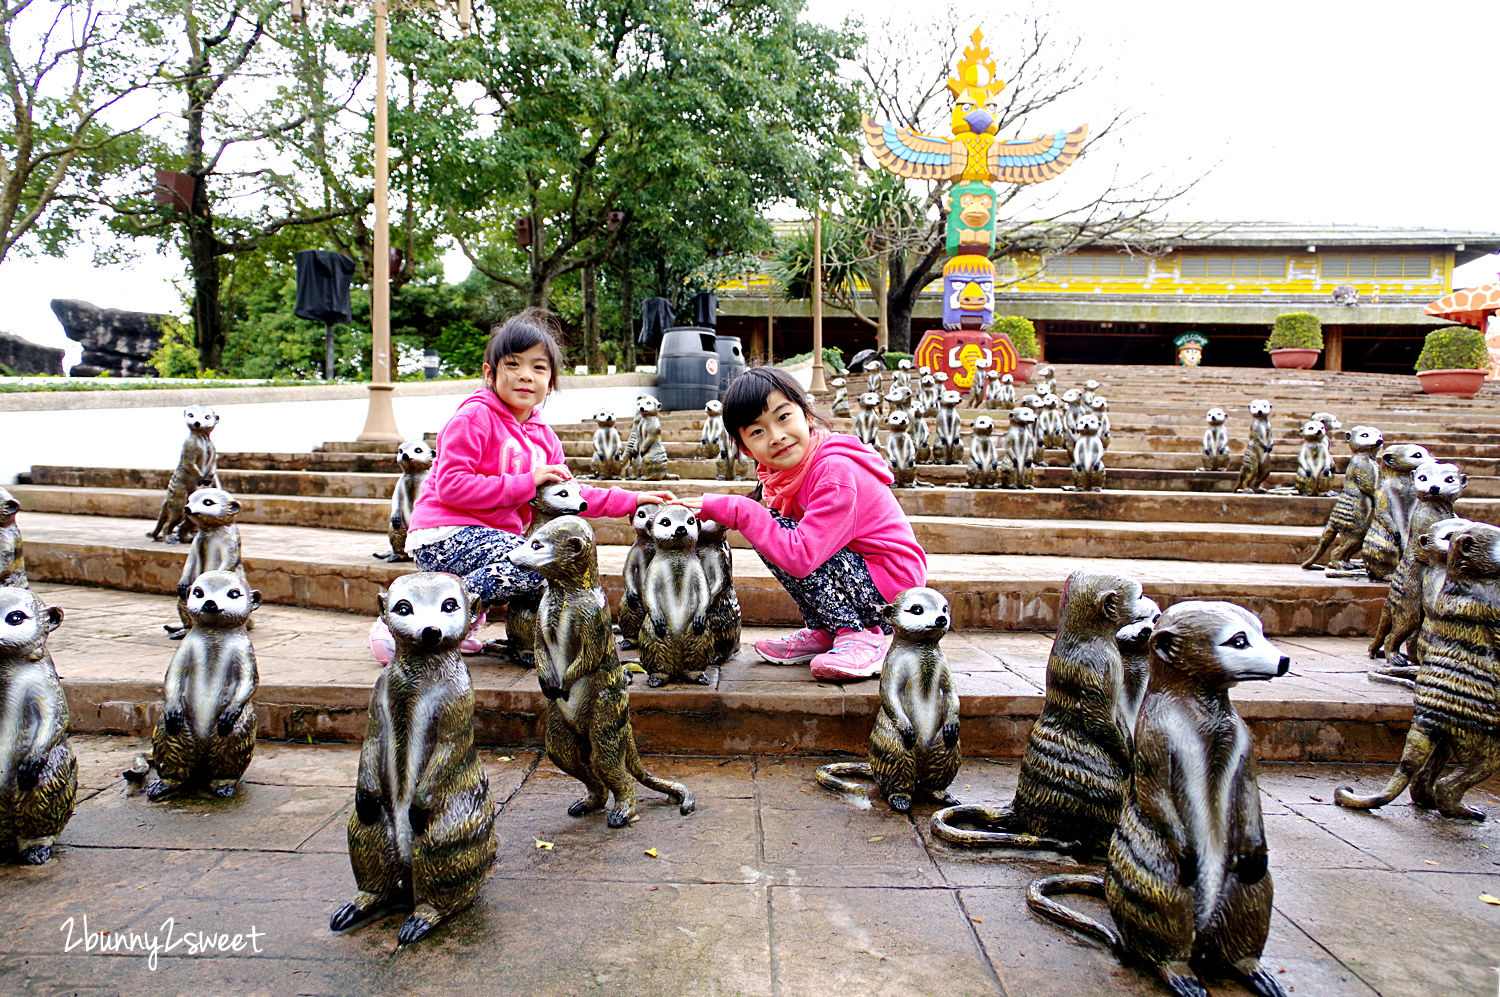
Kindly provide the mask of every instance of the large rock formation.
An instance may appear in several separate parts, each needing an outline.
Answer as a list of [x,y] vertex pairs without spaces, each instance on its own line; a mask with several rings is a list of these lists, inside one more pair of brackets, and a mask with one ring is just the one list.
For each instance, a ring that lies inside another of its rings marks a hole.
[[69,371],[74,376],[94,376],[104,373],[126,376],[153,376],[158,372],[148,364],[150,356],[160,346],[161,324],[166,315],[101,308],[84,301],[54,298],[50,305],[68,337],[83,344],[81,362]]
[[41,374],[58,376],[64,373],[61,366],[64,349],[39,345],[5,332],[0,332],[0,367],[16,375]]

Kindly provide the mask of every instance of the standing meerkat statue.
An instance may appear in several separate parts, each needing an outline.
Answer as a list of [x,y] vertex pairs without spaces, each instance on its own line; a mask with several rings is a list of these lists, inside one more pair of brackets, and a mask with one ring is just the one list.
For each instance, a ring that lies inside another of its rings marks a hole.
[[1344,434],[1351,451],[1341,492],[1328,518],[1316,549],[1301,565],[1305,570],[1324,570],[1320,562],[1326,554],[1329,565],[1348,571],[1350,557],[1360,549],[1373,514],[1379,472],[1375,463],[1375,454],[1383,445],[1383,436],[1377,427],[1355,426]]
[[246,576],[242,561],[240,536],[235,520],[241,508],[240,503],[220,488],[201,488],[193,492],[186,506],[186,515],[195,528],[176,591],[178,599],[177,605],[181,626],[164,625],[172,640],[181,640],[194,625],[188,607],[188,591],[194,580],[205,571],[227,571],[239,577],[243,584]]
[[[1286,997],[1274,975],[1260,964],[1272,915],[1273,891],[1251,737],[1227,693],[1238,682],[1267,680],[1285,673],[1290,663],[1264,636],[1256,616],[1230,603],[1187,601],[1166,610],[1149,639],[1150,683],[1135,726],[1134,776],[1109,848],[1105,875],[1056,875],[1035,880],[1027,889],[1028,904],[1039,916],[1105,942],[1121,957],[1132,956],[1150,965],[1175,995],[1205,997],[1208,993],[1192,966],[1228,971],[1260,997]],[[1058,893],[1078,893],[1105,899],[1115,924],[1107,926],[1052,899]]]
[[1270,458],[1273,442],[1271,419],[1272,403],[1263,399],[1256,399],[1249,404],[1251,423],[1241,465],[1234,488],[1234,492],[1266,492],[1265,483],[1270,473]]
[[1089,408],[1083,400],[1083,392],[1079,389],[1075,388],[1062,392],[1061,401],[1064,408],[1063,415],[1063,426],[1066,449],[1071,450],[1072,445],[1076,438],[1078,421],[1083,415],[1089,412]]
[[1335,414],[1325,412],[1318,412],[1313,414],[1310,418],[1323,424],[1325,431],[1325,436],[1331,441],[1334,437],[1334,432],[1342,428],[1342,424]]
[[1097,379],[1088,379],[1084,384],[1082,388],[1081,397],[1082,404],[1086,407],[1092,407],[1092,403],[1102,385]]
[[1065,583],[1057,633],[1047,664],[1045,703],[1029,737],[1013,802],[1005,808],[984,804],[945,808],[932,815],[932,832],[950,843],[978,847],[1043,848],[1089,855],[1102,850],[1113,832],[1130,787],[1133,730],[1143,682],[1127,673],[1118,635],[1158,616],[1157,604],[1143,596],[1140,583],[1123,577],[1075,570]]
[[708,628],[711,641],[710,663],[717,665],[725,662],[739,650],[742,624],[740,607],[733,583],[732,553],[729,544],[727,527],[712,520],[700,519],[696,551],[702,565],[709,590]]
[[683,506],[660,506],[650,524],[656,551],[646,570],[642,595],[645,616],[640,629],[640,665],[646,670],[648,686],[659,687],[672,679],[706,684],[710,681],[706,673],[712,650],[712,639],[708,631],[710,591],[696,547],[699,532],[697,515]]
[[601,409],[595,414],[596,428],[592,438],[593,450],[591,461],[591,473],[597,479],[614,479],[621,477],[624,460],[624,444],[616,426],[613,410]]
[[905,411],[892,411],[886,420],[888,430],[884,446],[887,463],[895,479],[890,487],[897,488],[913,487],[916,480],[917,451],[911,434],[908,430],[908,418]]
[[388,520],[388,535],[391,546],[390,554],[374,554],[374,558],[390,562],[404,562],[413,560],[406,552],[405,545],[411,513],[418,493],[433,465],[436,455],[435,449],[424,440],[411,440],[402,443],[398,448],[396,459],[401,472],[392,495]]
[[632,418],[631,426],[623,447],[623,466],[622,477],[626,479],[640,479],[641,438],[645,415],[643,403],[651,397],[646,395],[641,395],[636,398],[636,410]]
[[252,612],[260,605],[260,592],[250,589],[241,575],[215,569],[198,575],[191,584],[186,603],[191,626],[166,671],[162,719],[153,730],[153,762],[159,777],[147,786],[148,799],[160,800],[190,785],[206,785],[215,796],[226,798],[235,794],[239,780],[252,759],[258,723],[253,697],[259,683],[256,660],[246,625]]
[[474,900],[496,856],[493,828],[496,813],[487,778],[473,745],[474,693],[458,647],[482,609],[479,597],[470,597],[459,577],[443,573],[419,572],[399,576],[379,598],[380,610],[394,638],[395,654],[376,680],[372,693],[348,831],[349,856],[359,892],[331,916],[330,929],[342,931],[394,907],[414,907],[397,934],[398,944],[414,942]]
[[77,789],[77,761],[66,738],[69,719],[65,694],[47,648],[47,636],[63,622],[62,609],[47,606],[26,588],[0,586],[0,853],[15,857],[23,864],[42,865],[50,859],[53,844],[72,814]]
[[1382,448],[1376,461],[1379,474],[1372,518],[1364,538],[1361,554],[1367,576],[1373,580],[1384,580],[1396,569],[1405,547],[1406,528],[1414,498],[1414,486],[1410,475],[1420,464],[1433,460],[1426,448],[1413,444],[1392,444]]
[[885,368],[883,361],[876,359],[870,359],[865,362],[863,368],[867,378],[867,391],[874,393],[879,397],[883,392],[883,375]]
[[1425,606],[1418,645],[1422,650],[1422,663],[1415,680],[1414,715],[1397,769],[1381,792],[1361,797],[1347,786],[1337,788],[1334,801],[1345,808],[1372,809],[1388,804],[1409,787],[1413,805],[1456,819],[1485,820],[1485,813],[1463,803],[1465,793],[1500,771],[1500,659],[1493,638],[1500,616],[1500,528],[1478,522],[1450,536],[1445,581],[1432,604]]
[[862,442],[872,447],[876,445],[881,421],[880,411],[881,399],[879,394],[872,392],[866,392],[859,397],[860,411],[855,415],[853,426],[855,436]]
[[651,530],[653,519],[660,506],[654,503],[646,503],[638,506],[630,520],[636,532],[636,540],[626,553],[622,577],[622,594],[618,616],[619,648],[626,649],[638,647],[641,626],[645,616],[642,594],[644,590],[646,571],[655,552],[655,545]]
[[892,376],[893,387],[904,388],[910,391],[912,387],[913,365],[910,359],[904,358],[897,362],[897,366]]
[[924,411],[918,411],[914,408],[910,412],[911,420],[909,426],[917,462],[922,463],[932,463],[934,459],[932,438],[927,419]]
[[1105,448],[1109,446],[1111,434],[1110,419],[1108,412],[1108,400],[1101,395],[1096,395],[1089,404],[1092,413],[1099,423],[1099,437]]
[[29,588],[25,568],[24,549],[20,530],[16,520],[21,505],[6,488],[0,487],[0,587]]
[[1208,428],[1204,433],[1202,440],[1203,463],[1197,470],[1210,470],[1217,471],[1228,470],[1231,458],[1228,432],[1226,427],[1227,415],[1222,408],[1211,408],[1207,413],[1205,418]]
[[720,440],[723,434],[722,403],[716,399],[710,399],[705,406],[705,418],[696,455],[701,458],[712,458],[718,455],[720,447]]
[[717,443],[717,480],[740,480],[741,468],[745,468],[747,474],[754,479],[754,475],[750,467],[751,462],[741,453],[736,436],[723,426],[722,420],[719,425],[719,437]]
[[1097,418],[1091,413],[1080,417],[1076,424],[1071,465],[1073,480],[1070,490],[1079,491],[1102,491],[1105,483],[1106,471],[1103,458],[1105,452],[1103,442],[1100,438]]
[[[526,668],[534,665],[534,646],[537,639],[537,611],[543,596],[542,590],[513,594],[506,604],[506,644],[510,655]],[[529,503],[531,517],[524,536],[529,536],[542,526],[561,516],[579,514],[587,509],[587,502],[582,497],[581,486],[574,480],[548,482],[539,487]]]
[[1038,456],[1034,431],[1035,415],[1032,409],[1021,405],[1011,410],[1009,417],[1009,427],[1005,435],[998,470],[998,484],[1000,488],[1015,489],[1034,489],[1035,469]]
[[189,433],[183,444],[178,465],[169,479],[167,493],[156,526],[146,534],[151,539],[174,543],[187,541],[192,528],[185,516],[185,506],[191,492],[202,487],[220,487],[216,466],[216,449],[210,437],[219,420],[217,413],[211,408],[187,407],[183,414]]
[[696,803],[686,786],[651,775],[642,765],[631,730],[626,676],[611,638],[607,605],[599,576],[593,531],[583,519],[570,516],[553,520],[505,556],[518,566],[541,574],[549,581],[539,612],[537,675],[548,704],[544,740],[548,757],[556,766],[583,783],[589,794],[568,807],[568,816],[577,817],[603,809],[611,793],[614,800],[605,820],[608,828],[622,828],[639,817],[632,779],[671,798],[684,816],[693,812]]
[[[1387,657],[1385,666],[1371,666],[1367,676],[1372,681],[1403,685],[1413,689],[1423,655],[1418,638],[1428,607],[1436,607],[1438,595],[1446,581],[1446,569],[1451,537],[1473,525],[1471,520],[1455,517],[1438,522],[1416,534],[1410,550],[1392,577],[1375,636],[1368,651],[1372,658]],[[1407,646],[1404,652],[1399,649],[1404,642]]]
[[1055,370],[1051,365],[1044,364],[1034,370],[1034,376],[1037,382],[1037,388],[1038,394],[1055,394],[1056,375]]
[[1029,392],[1019,399],[1018,406],[1030,409],[1033,414],[1033,419],[1029,424],[1034,456],[1034,463],[1038,466],[1046,466],[1044,451],[1043,422],[1043,415],[1048,411],[1044,397]]
[[962,397],[957,391],[949,390],[944,392],[940,400],[940,407],[937,419],[936,447],[934,453],[935,463],[948,464],[956,464],[961,462],[962,434],[962,422],[958,410]]
[[661,437],[660,414],[660,402],[654,397],[644,396],[637,401],[641,415],[640,432],[637,439],[636,462],[636,478],[653,481],[678,479],[678,475],[667,473],[667,453]]
[[986,390],[985,407],[994,410],[1003,410],[1007,411],[1016,405],[1016,392],[1013,375],[1007,373],[1002,375],[995,371],[990,371],[987,380]]
[[835,417],[847,417],[851,414],[848,398],[848,383],[845,377],[835,377],[829,383],[835,392],[832,404],[832,412]]
[[1333,464],[1328,445],[1324,424],[1316,420],[1309,420],[1301,427],[1300,434],[1302,442],[1299,451],[1295,487],[1298,494],[1306,496],[1333,494],[1332,487]]
[[976,417],[972,425],[973,433],[969,445],[965,465],[967,473],[967,488],[991,488],[997,485],[1000,463],[1000,456],[993,434],[993,420],[987,414]]
[[894,637],[882,668],[880,682],[880,706],[869,740],[869,761],[834,763],[820,767],[815,775],[820,785],[839,792],[863,792],[863,787],[852,778],[873,779],[877,790],[896,811],[906,813],[919,796],[950,806],[958,802],[946,792],[960,768],[959,699],[940,643],[952,618],[947,599],[931,588],[914,588],[904,591],[882,611],[886,622],[894,629]]
[[1047,395],[1040,398],[1040,408],[1036,421],[1036,430],[1041,438],[1041,449],[1051,449],[1070,450],[1069,434],[1066,425],[1062,402],[1056,395]]
[[988,382],[988,375],[993,365],[993,360],[981,357],[974,362],[974,374],[968,394],[967,401],[967,408],[978,408],[983,407],[984,398]]

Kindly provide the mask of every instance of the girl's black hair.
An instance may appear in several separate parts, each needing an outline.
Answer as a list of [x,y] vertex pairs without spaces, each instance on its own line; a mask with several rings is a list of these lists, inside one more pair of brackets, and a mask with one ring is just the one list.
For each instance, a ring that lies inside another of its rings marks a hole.
[[722,416],[723,424],[743,453],[747,453],[740,432],[749,426],[766,411],[770,395],[778,391],[804,412],[809,424],[826,426],[826,422],[816,413],[811,400],[798,382],[784,369],[772,366],[753,366],[746,369],[734,378],[725,389],[721,399],[723,407]]
[[561,331],[552,316],[542,308],[529,307],[505,321],[492,326],[484,355],[484,362],[490,366],[492,372],[498,372],[501,358],[517,355],[539,344],[544,346],[550,369],[549,393],[556,390],[563,359],[559,342]]

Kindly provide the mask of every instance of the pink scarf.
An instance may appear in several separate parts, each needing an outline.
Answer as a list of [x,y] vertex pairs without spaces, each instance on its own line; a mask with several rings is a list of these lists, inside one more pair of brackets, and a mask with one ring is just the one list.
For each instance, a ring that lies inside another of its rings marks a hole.
[[828,430],[819,427],[812,430],[805,456],[795,467],[784,469],[770,469],[758,464],[756,473],[763,489],[763,498],[767,507],[774,508],[786,515],[790,515],[792,502],[796,500],[806,476],[818,451],[831,434]]

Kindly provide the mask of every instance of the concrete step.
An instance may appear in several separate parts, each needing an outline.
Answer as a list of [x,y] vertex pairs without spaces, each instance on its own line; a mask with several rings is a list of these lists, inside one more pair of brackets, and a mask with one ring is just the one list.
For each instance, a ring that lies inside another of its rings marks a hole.
[[[1331,578],[1287,564],[1195,563],[1162,559],[1080,558],[1053,554],[1040,537],[1035,556],[930,554],[927,583],[949,595],[958,629],[1036,630],[1054,626],[1062,587],[1069,573],[1079,568],[1124,573],[1139,579],[1164,606],[1183,599],[1233,599],[1259,615],[1270,634],[1333,636],[1370,634],[1376,625],[1387,586],[1358,579]],[[377,592],[411,567],[375,561],[370,554],[387,548],[383,534],[252,524],[241,527],[245,564],[251,583],[272,603],[369,614]],[[38,581],[98,585],[130,591],[168,593],[175,590],[184,557],[183,547],[149,541],[144,534],[154,521],[27,512],[22,522],[30,577]],[[793,602],[754,553],[743,549],[734,551],[736,587],[747,624],[790,625],[799,621]],[[612,605],[619,601],[625,545],[599,547],[600,568]]]
[[[630,688],[632,725],[643,751],[715,754],[864,754],[879,701],[878,680],[835,684],[815,682],[806,667],[771,666],[755,660],[753,641],[782,631],[748,628],[739,654],[711,674],[714,685],[648,687],[638,678]],[[1258,756],[1265,760],[1394,761],[1412,715],[1409,692],[1367,682],[1361,640],[1312,637],[1277,641],[1294,663],[1288,675],[1271,683],[1246,684],[1233,690],[1236,705],[1251,727]],[[64,624],[48,641],[67,694],[72,732],[146,736],[160,716],[163,674],[178,646],[167,639],[159,624],[176,619],[173,598],[40,582],[33,587],[46,602],[64,609]],[[362,741],[371,687],[380,670],[367,650],[370,617],[263,604],[252,633],[260,680],[256,698],[262,737],[354,743]],[[1041,706],[1051,634],[962,631],[948,634],[942,645],[960,695],[965,757],[1018,757]],[[539,745],[545,705],[534,673],[494,654],[466,656],[475,691],[475,735],[480,745]],[[492,624],[481,635],[500,640],[504,625]]]

